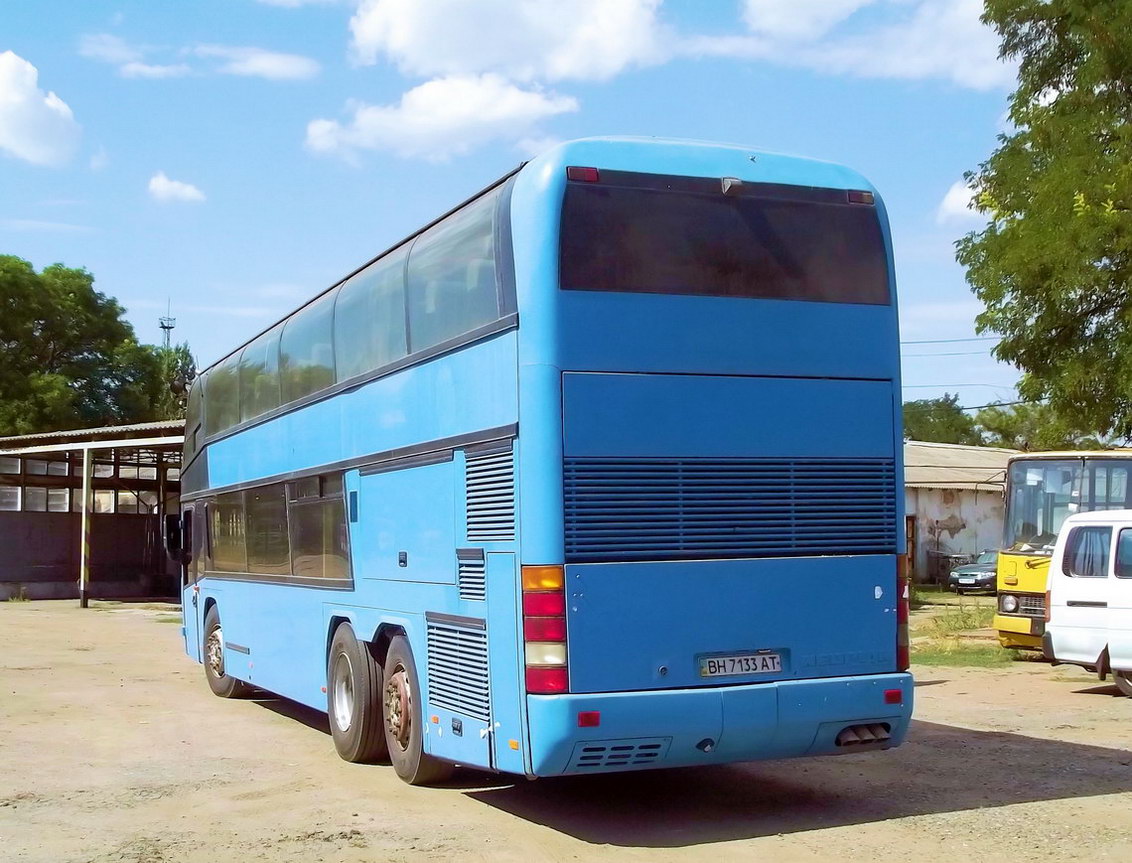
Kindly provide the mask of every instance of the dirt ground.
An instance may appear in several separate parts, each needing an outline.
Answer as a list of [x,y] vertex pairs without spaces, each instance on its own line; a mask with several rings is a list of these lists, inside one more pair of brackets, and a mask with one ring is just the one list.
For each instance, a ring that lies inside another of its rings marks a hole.
[[1132,854],[1132,701],[1080,671],[1027,662],[1000,669],[923,669],[917,679],[917,718],[907,744],[898,750],[841,757],[528,782],[473,773],[439,790],[409,788],[387,768],[346,764],[336,758],[323,715],[272,698],[228,702],[211,696],[199,667],[182,654],[179,629],[167,609],[122,605],[79,610],[73,602],[0,603],[0,862],[5,863],[136,863],[254,861],[552,861],[600,860],[932,861],[1131,860]]

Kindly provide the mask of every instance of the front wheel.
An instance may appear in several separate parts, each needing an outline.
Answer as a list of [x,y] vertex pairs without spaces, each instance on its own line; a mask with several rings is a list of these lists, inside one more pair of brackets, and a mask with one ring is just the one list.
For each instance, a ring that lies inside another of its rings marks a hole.
[[1132,671],[1120,670],[1113,670],[1113,676],[1115,684],[1120,692],[1126,696],[1132,697]]
[[423,785],[441,782],[450,776],[454,766],[426,754],[423,747],[423,707],[420,696],[419,680],[409,643],[403,636],[396,636],[390,643],[384,667],[383,713],[385,736],[390,760],[398,776],[410,785]]
[[217,606],[212,604],[205,616],[204,666],[207,681],[211,691],[219,697],[230,698],[244,697],[253,690],[247,683],[226,674],[224,662],[224,638]]

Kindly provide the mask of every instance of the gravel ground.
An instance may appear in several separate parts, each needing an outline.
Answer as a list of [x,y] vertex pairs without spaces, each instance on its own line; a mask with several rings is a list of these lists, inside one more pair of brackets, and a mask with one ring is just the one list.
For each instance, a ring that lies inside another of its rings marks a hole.
[[275,698],[227,701],[210,696],[200,667],[182,655],[179,628],[161,606],[102,605],[83,612],[71,602],[0,603],[0,860],[4,863],[138,863],[251,861],[592,860],[744,860],[939,861],[1132,860],[1132,703],[1082,671],[1026,662],[1001,669],[924,669],[918,675],[917,718],[906,746],[888,753],[532,782],[468,773],[444,789],[414,789],[400,783],[389,768],[345,764],[335,756],[323,715]]

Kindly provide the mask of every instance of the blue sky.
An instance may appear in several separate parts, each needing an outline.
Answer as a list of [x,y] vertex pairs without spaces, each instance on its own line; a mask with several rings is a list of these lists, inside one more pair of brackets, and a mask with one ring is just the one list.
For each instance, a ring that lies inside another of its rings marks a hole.
[[1014,70],[997,61],[995,35],[978,23],[978,0],[364,0],[87,0],[6,0],[0,7],[0,250],[42,266],[57,261],[93,271],[98,289],[119,298],[143,341],[160,341],[157,320],[170,300],[178,340],[187,340],[204,366],[370,257],[556,140],[594,135],[633,134],[718,140],[843,162],[865,173],[883,193],[892,219],[900,290],[906,400],[957,391],[964,406],[1011,398],[1016,372],[990,358],[991,341],[942,341],[973,338],[978,306],[953,258],[953,240],[982,223],[968,210],[960,179],[989,155],[1002,126]]

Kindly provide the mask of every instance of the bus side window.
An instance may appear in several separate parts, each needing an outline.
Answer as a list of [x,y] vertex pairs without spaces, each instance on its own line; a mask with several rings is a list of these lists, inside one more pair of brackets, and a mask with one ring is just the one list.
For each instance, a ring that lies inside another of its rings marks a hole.
[[378,260],[346,282],[339,292],[334,314],[334,340],[337,380],[341,381],[376,369],[407,355],[404,275],[406,246]]
[[283,403],[289,403],[333,384],[335,380],[332,327],[334,304],[337,294],[336,289],[296,312],[287,322],[281,335],[280,364]]
[[1115,563],[1115,574],[1117,578],[1132,578],[1132,529],[1121,529],[1118,538]]
[[1109,551],[1111,542],[1111,528],[1099,526],[1074,527],[1067,540],[1062,567],[1064,574],[1071,577],[1094,577],[1105,578],[1108,574]]
[[411,248],[407,271],[410,349],[414,352],[442,343],[496,320],[499,315],[494,248],[494,213],[499,192],[495,192],[479,199],[423,234]]

